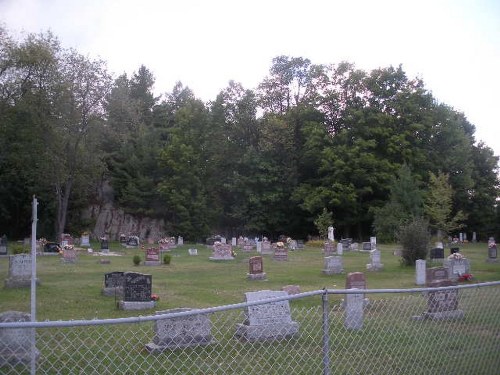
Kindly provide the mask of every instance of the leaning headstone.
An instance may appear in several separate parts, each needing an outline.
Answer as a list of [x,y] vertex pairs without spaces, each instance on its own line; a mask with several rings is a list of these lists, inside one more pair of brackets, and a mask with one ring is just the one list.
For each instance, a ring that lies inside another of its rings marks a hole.
[[[31,346],[33,334],[33,329],[25,328],[0,328],[0,367],[8,365],[12,366],[21,365],[28,365],[31,361]],[[0,323],[4,323],[31,322],[31,314],[15,311],[7,311],[0,314]],[[35,351],[35,360],[38,360],[40,353],[36,348]]]
[[6,235],[4,234],[0,239],[0,255],[7,255],[8,251],[8,243]]
[[[154,327],[154,334],[153,342],[146,345],[146,349],[151,353],[159,353],[166,350],[170,350],[180,348],[193,347],[210,344],[214,342],[211,332],[211,323],[207,314],[197,314],[193,315],[172,317],[159,320],[155,320]],[[193,309],[187,308],[178,308],[163,311],[159,311],[154,315],[163,315],[190,311]]]
[[124,310],[136,310],[149,309],[155,307],[155,302],[151,300],[152,282],[152,275],[130,272],[124,272],[124,289],[123,300],[119,302],[119,307]]
[[416,285],[425,285],[426,283],[426,261],[421,259],[417,259],[419,260],[416,260]]
[[[9,277],[5,281],[5,288],[30,287],[31,285],[32,260],[30,254],[21,254],[19,255],[13,255],[9,256]],[[37,278],[35,283],[39,284],[39,280]]]
[[263,264],[263,260],[262,256],[254,256],[249,259],[249,272],[246,277],[250,280],[262,280],[266,279],[266,274],[264,271]]
[[[242,324],[237,324],[235,336],[245,341],[279,340],[291,337],[297,334],[299,325],[291,319],[291,313],[288,299],[283,301],[247,306],[246,311],[246,321]],[[246,298],[246,302],[251,302],[273,298],[288,296],[287,292],[281,291],[276,291],[262,290],[264,291],[250,292],[245,293]]]
[[[458,289],[450,289],[448,290],[442,290],[433,292],[429,292],[427,296],[428,300],[428,306],[427,311],[423,315],[424,318],[437,320],[448,319],[454,319],[463,318],[464,314],[463,310],[458,309]],[[445,287],[456,285],[450,280],[440,280],[432,283],[428,286],[434,288]]]
[[160,254],[160,249],[158,248],[147,248],[146,251],[144,266],[157,266],[161,265]]
[[370,263],[366,265],[367,270],[374,271],[378,271],[382,269],[383,269],[383,265],[381,262],[381,252],[377,249],[370,251]]
[[219,242],[216,242],[213,246],[212,256],[208,259],[216,261],[221,260],[225,261],[228,260],[232,260],[234,259],[233,255],[232,246],[228,244],[223,244]]
[[343,273],[343,266],[342,257],[340,256],[329,256],[324,258],[324,266],[323,273],[328,275],[337,274]]
[[125,278],[124,272],[115,271],[115,272],[106,273],[104,276],[104,286],[102,290],[102,294],[106,296],[118,296],[123,297],[124,290]]

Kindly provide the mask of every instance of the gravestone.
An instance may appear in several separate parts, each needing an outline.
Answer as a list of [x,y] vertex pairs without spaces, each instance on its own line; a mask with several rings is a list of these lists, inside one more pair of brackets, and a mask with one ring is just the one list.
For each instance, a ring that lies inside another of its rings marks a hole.
[[106,253],[110,252],[109,251],[109,241],[107,239],[103,238],[102,238],[100,242],[101,252]]
[[426,283],[426,261],[424,260],[419,259],[417,260],[416,261],[416,285],[425,285]]
[[334,228],[331,226],[329,226],[328,229],[328,240],[333,242],[334,240]]
[[4,234],[0,239],[0,255],[7,255],[8,253],[8,243],[6,235]]
[[104,276],[104,286],[102,290],[102,294],[106,296],[118,296],[123,297],[125,280],[124,272],[115,271],[115,272],[106,273]]
[[127,236],[123,235],[125,234],[120,234],[119,238],[119,242],[122,244],[126,244],[127,240],[128,240]]
[[[31,361],[31,346],[33,329],[25,328],[0,328],[0,367],[5,366],[28,365]],[[31,322],[31,315],[27,313],[15,311],[7,311],[0,314],[0,323]],[[38,360],[40,353],[35,347],[35,360]]]
[[179,236],[178,235],[178,239],[177,243],[179,246],[183,246],[184,244],[184,242],[183,237]]
[[124,310],[137,310],[154,308],[155,302],[151,300],[152,282],[152,275],[130,272],[124,272],[124,287],[123,300],[119,302],[119,307]]
[[157,266],[161,265],[160,254],[160,249],[158,248],[147,248],[146,251],[144,266]]
[[233,255],[232,246],[228,244],[223,244],[219,242],[216,242],[213,246],[212,256],[208,259],[215,261],[223,260],[224,261],[229,260],[233,260],[234,259]]
[[329,256],[324,258],[324,266],[323,273],[328,275],[337,274],[343,273],[344,269],[343,268],[342,256]]
[[459,247],[453,247],[451,248],[450,249],[450,255],[452,254],[459,253],[460,250]]
[[372,251],[372,243],[370,242],[363,242],[362,245],[362,251]]
[[256,251],[259,253],[263,252],[262,251],[262,242],[258,240],[256,242]]
[[90,241],[90,235],[86,234],[83,234],[81,235],[80,246],[85,247],[89,247],[91,246]]
[[68,263],[72,264],[76,263],[77,259],[77,254],[76,250],[72,247],[71,246],[67,246],[63,248],[62,252],[63,252],[61,260],[64,263]]
[[436,247],[430,250],[430,257],[431,261],[436,261],[443,262],[444,258],[444,248]]
[[261,253],[265,255],[269,255],[274,253],[271,244],[271,242],[266,239],[265,238],[262,242],[262,251]]
[[[237,324],[235,336],[245,341],[279,340],[292,337],[298,333],[299,324],[291,320],[291,313],[288,299],[283,301],[247,306],[245,311],[246,317],[245,323]],[[245,293],[246,298],[246,302],[252,302],[272,298],[288,296],[287,292],[279,291],[262,290],[264,291],[250,292]]]
[[266,274],[264,271],[263,264],[263,260],[262,256],[254,256],[249,259],[249,272],[247,276],[249,280],[262,280],[266,279]]
[[377,238],[375,236],[371,236],[373,237],[370,237],[371,249],[376,249],[377,247]]
[[[366,281],[364,273],[360,272],[352,272],[347,274],[346,280],[346,284],[345,289],[354,289],[352,288],[361,289],[366,289],[367,287]],[[363,296],[364,306],[367,306],[369,302],[369,299],[364,297],[364,293]],[[344,301],[344,307],[345,305],[345,301]]]
[[297,240],[297,249],[303,249],[304,247],[304,241],[302,240]]
[[433,283],[438,281],[447,280],[449,279],[448,269],[444,267],[434,267],[426,269],[426,286],[430,286]]
[[323,251],[325,256],[329,256],[333,254],[335,250],[334,247],[334,243],[329,241],[326,241],[324,244]]
[[298,245],[296,240],[291,240],[288,244],[288,248],[291,250],[295,250],[298,249]]
[[487,262],[494,263],[498,262],[497,255],[497,249],[496,245],[492,245],[494,246],[488,247],[488,257]]
[[370,251],[370,263],[366,265],[367,270],[374,271],[378,271],[382,269],[383,269],[383,265],[381,262],[381,252],[377,249]]
[[244,252],[249,252],[253,251],[253,245],[250,241],[246,241],[243,245],[242,248]]
[[[22,254],[18,255],[13,255],[9,256],[9,277],[5,281],[5,288],[30,287],[31,283],[32,259],[30,254]],[[37,285],[41,283],[39,281],[37,277],[36,281]]]
[[452,259],[448,258],[444,263],[444,267],[448,268],[449,279],[453,281],[457,281],[461,275],[470,274],[470,264],[469,260],[465,258],[457,259],[452,258]]
[[[428,292],[427,297],[427,311],[423,314],[423,318],[436,320],[451,319],[456,319],[463,318],[464,314],[463,310],[458,309],[458,289],[450,289],[448,290],[443,290],[432,292]],[[453,286],[456,284],[450,280],[441,280],[432,282],[429,287],[433,288]]]
[[289,295],[301,294],[300,287],[297,285],[286,285],[281,288],[281,290],[285,292]]
[[[159,353],[166,350],[170,350],[180,348],[193,347],[210,344],[214,342],[211,332],[211,323],[207,314],[197,314],[193,315],[172,317],[154,321],[154,334],[153,342],[146,345],[146,349],[151,353]],[[187,308],[177,308],[163,311],[159,311],[154,315],[163,315],[190,311],[193,309]]]
[[237,247],[237,241],[236,237],[232,237],[231,244],[231,245],[235,247],[236,245]]
[[341,239],[340,243],[342,244],[343,250],[345,252],[350,250],[351,242],[352,244],[352,239]]
[[189,250],[188,248],[188,253],[190,256],[194,256],[198,255],[198,251],[199,250],[190,248]]
[[128,247],[138,247],[140,243],[139,238],[140,237],[134,236],[129,236],[127,240],[126,245]]
[[340,243],[337,243],[337,254],[339,255],[343,255],[343,247],[342,243],[338,242]]
[[285,247],[277,247],[274,249],[273,260],[280,261],[288,261],[288,249]]
[[357,330],[362,329],[363,325],[364,313],[364,295],[356,293],[357,294],[346,294],[344,317],[344,325],[346,329]]

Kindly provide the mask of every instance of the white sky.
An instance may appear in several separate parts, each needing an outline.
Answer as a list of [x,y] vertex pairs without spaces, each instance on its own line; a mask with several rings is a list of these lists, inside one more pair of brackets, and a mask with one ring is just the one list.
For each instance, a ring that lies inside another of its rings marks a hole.
[[177,80],[191,88],[196,96],[206,101],[211,100],[233,79],[251,90],[268,74],[272,58],[281,55],[309,58],[315,64],[336,64],[344,60],[354,63],[357,67],[368,71],[375,68],[402,65],[409,77],[419,76],[437,99],[464,113],[471,123],[476,126],[476,141],[482,140],[500,156],[500,131],[497,132],[500,78],[500,0],[254,0],[250,1],[230,0],[0,0],[0,20],[11,34],[22,36],[24,32],[52,31],[65,47],[71,47],[88,56],[105,60],[115,77],[124,72],[130,76],[143,63],[156,77],[155,90],[159,93],[170,92]]

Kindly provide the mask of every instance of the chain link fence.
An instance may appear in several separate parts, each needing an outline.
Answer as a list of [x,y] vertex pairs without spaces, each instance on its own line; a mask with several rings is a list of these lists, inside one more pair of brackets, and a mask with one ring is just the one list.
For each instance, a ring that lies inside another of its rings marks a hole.
[[[3,338],[0,374],[160,374],[406,374],[498,374],[500,367],[500,282],[480,284],[442,288],[426,288],[399,290],[362,290],[361,309],[351,308],[348,295],[361,296],[359,290],[321,290],[261,301],[231,305],[199,310],[181,310],[168,314],[104,320],[0,323],[0,332]],[[264,340],[246,338],[236,335],[237,328],[249,323],[249,310],[257,306],[266,311],[266,305],[282,304],[290,304],[290,319],[299,329],[292,335],[268,334],[276,328],[270,327]],[[457,304],[444,309],[462,314],[441,315],[430,301],[446,299],[449,293],[455,293]],[[36,350],[19,340],[13,339],[19,345],[6,348],[5,337],[29,337],[35,330]],[[158,343],[158,335],[168,336],[170,341],[160,350],[153,350],[151,344]],[[297,299],[305,303],[308,307],[297,306]],[[354,314],[355,325],[350,320],[350,314]],[[198,335],[188,335],[194,330]],[[434,307],[433,314],[427,313]]]

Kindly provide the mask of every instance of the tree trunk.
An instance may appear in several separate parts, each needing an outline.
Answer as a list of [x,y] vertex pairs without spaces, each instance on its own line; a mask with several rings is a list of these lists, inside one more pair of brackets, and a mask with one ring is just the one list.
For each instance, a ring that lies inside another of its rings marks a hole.
[[57,243],[60,239],[63,232],[64,233],[66,223],[68,208],[69,198],[71,193],[73,178],[69,177],[63,184],[56,186],[57,213],[56,222],[55,220],[56,226],[55,230],[56,234],[56,239]]

